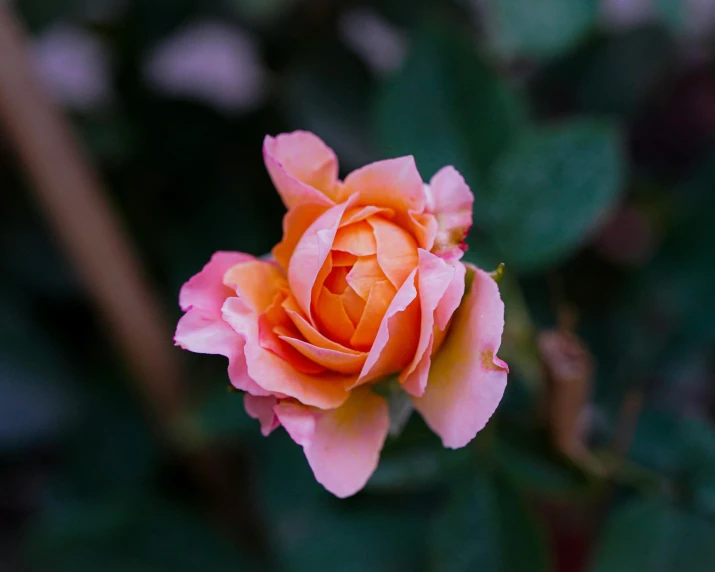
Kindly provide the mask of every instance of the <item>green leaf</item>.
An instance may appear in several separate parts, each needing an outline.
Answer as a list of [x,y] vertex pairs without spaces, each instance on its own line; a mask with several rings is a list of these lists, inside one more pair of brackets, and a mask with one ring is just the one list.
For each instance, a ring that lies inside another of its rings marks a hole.
[[647,570],[651,572],[706,572],[715,569],[715,527],[703,519],[658,501],[649,499],[636,499],[625,504],[613,512],[606,524],[597,550],[593,572],[630,572],[636,570]]
[[547,267],[560,261],[578,247],[599,220],[613,206],[623,187],[624,165],[618,129],[611,123],[582,120],[534,130],[526,134],[500,159],[495,167],[488,196],[475,196],[475,215],[483,218],[482,222],[492,234],[495,242],[503,254],[505,265],[531,271]]
[[455,491],[443,509],[437,515],[433,523],[431,543],[431,555],[432,569],[436,571],[455,572],[478,570],[482,572],[536,572],[549,569],[546,546],[537,528],[516,492],[503,483],[493,482],[483,476],[477,476],[476,480],[469,482]]
[[420,29],[413,40],[411,52],[404,66],[386,85],[378,96],[376,111],[378,141],[387,156],[414,155],[419,169],[426,181],[443,166],[453,165],[462,172],[473,189],[478,186],[477,177],[485,174],[499,154],[506,148],[525,121],[525,104],[478,56],[474,47],[453,31],[432,26]]
[[111,499],[88,500],[55,506],[30,525],[24,545],[27,558],[34,570],[51,570],[59,572],[93,572],[97,570],[116,572],[171,570],[178,572],[190,572],[205,568],[219,572],[226,571],[246,570],[244,560],[231,543],[215,532],[196,515],[162,501],[143,501],[139,499],[115,498]]
[[591,0],[489,0],[485,8],[492,46],[500,53],[507,56],[512,56],[525,54],[537,57],[552,57],[564,52],[581,39],[595,24],[598,10],[597,3]]

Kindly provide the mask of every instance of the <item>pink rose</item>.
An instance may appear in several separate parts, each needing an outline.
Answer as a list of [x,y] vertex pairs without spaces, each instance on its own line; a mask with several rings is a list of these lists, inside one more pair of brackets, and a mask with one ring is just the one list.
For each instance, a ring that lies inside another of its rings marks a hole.
[[180,290],[180,304],[185,313],[178,325],[174,341],[183,348],[196,352],[225,355],[229,360],[228,373],[233,386],[244,391],[246,412],[260,421],[264,436],[280,425],[302,447],[317,480],[336,496],[348,497],[361,489],[375,470],[389,425],[387,400],[372,391],[374,384],[395,376],[429,426],[441,437],[445,447],[458,448],[467,444],[483,428],[501,400],[506,385],[507,365],[497,357],[504,324],[504,308],[496,283],[486,272],[460,261],[465,236],[471,224],[472,193],[454,167],[442,168],[427,185],[422,181],[412,156],[377,162],[359,169],[340,182],[336,155],[317,136],[303,131],[264,139],[264,158],[269,174],[288,210],[283,221],[284,238],[273,250],[274,261],[264,261],[242,253],[220,252]]

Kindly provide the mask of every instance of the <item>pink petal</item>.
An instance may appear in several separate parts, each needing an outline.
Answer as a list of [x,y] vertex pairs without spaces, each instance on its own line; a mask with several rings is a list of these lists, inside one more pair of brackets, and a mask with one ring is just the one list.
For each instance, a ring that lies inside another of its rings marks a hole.
[[468,264],[468,271],[473,278],[470,290],[455,313],[450,329],[442,347],[433,358],[426,389],[423,397],[413,397],[413,403],[428,424],[442,439],[444,446],[456,449],[467,444],[486,424],[500,402],[506,386],[508,366],[495,356],[500,346],[504,323],[504,308],[496,282],[486,273]]
[[471,191],[460,174],[452,167],[444,167],[430,181],[429,189],[432,204],[430,209],[436,216],[438,227],[433,252],[448,259],[458,259],[462,256],[464,247],[463,242],[472,224],[472,207],[474,198]]
[[421,312],[420,335],[418,347],[411,363],[400,375],[400,380],[403,384],[404,389],[412,395],[419,396],[423,394],[427,383],[427,376],[431,359],[431,354],[434,343],[434,330],[437,311],[441,305],[439,329],[444,330],[448,321],[458,305],[464,291],[464,266],[460,264],[450,264],[435,255],[420,249],[419,254],[418,285]]
[[293,440],[302,446],[317,481],[333,494],[341,498],[349,497],[361,490],[377,467],[381,450],[389,429],[388,405],[384,399],[372,393],[369,388],[360,388],[352,392],[349,399],[339,408],[328,411],[321,411],[291,402],[282,402],[275,407],[276,415]]
[[223,252],[219,251],[214,254],[211,259],[200,272],[191,278],[181,289],[179,297],[180,308],[185,311],[191,307],[195,307],[212,313],[219,317],[221,308],[225,299],[233,294],[231,290],[223,284],[223,276],[229,269],[239,263],[254,260],[252,256],[236,252]]
[[247,393],[244,396],[244,407],[248,415],[253,418],[259,420],[261,427],[261,432],[264,436],[268,436],[274,429],[280,425],[277,417],[274,412],[274,407],[277,405],[278,401],[274,396],[264,397],[255,396]]
[[303,131],[294,132],[273,137],[267,136],[264,141],[263,154],[267,170],[286,207],[290,209],[296,206],[308,204],[318,204],[328,206],[333,204],[332,198],[337,188],[338,163],[334,152],[316,135]]
[[228,373],[232,384],[238,389],[251,392],[257,395],[269,395],[266,391],[259,387],[248,375],[243,354],[244,341],[222,318],[221,307],[227,298],[235,293],[223,284],[223,277],[226,272],[238,264],[253,261],[253,257],[241,253],[225,252],[217,252],[200,272],[189,280],[181,289],[180,298],[180,306],[188,312],[179,320],[174,338],[175,343],[184,349],[198,353],[222,355],[229,359]]

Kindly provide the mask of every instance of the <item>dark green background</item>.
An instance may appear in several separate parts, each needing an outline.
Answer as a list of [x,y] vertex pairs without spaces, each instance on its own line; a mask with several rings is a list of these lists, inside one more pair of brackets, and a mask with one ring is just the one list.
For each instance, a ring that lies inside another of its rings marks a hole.
[[[449,163],[461,170],[476,195],[467,259],[490,270],[503,261],[507,328],[502,354],[512,365],[506,397],[487,429],[462,451],[446,451],[415,414],[399,438],[387,442],[379,469],[361,494],[341,502],[315,483],[300,449],[280,429],[265,440],[243,411],[241,395],[229,392],[223,357],[184,355],[193,410],[185,425],[194,429],[173,449],[158,441],[122,362],[28,189],[28,181],[0,129],[0,569],[44,571],[461,571],[705,572],[715,570],[715,362],[715,145],[715,70],[711,37],[690,34],[685,1],[657,0],[651,18],[625,30],[605,24],[596,0],[372,0],[127,0],[111,17],[89,20],[87,1],[18,0],[14,4],[31,34],[40,35],[58,22],[73,22],[100,38],[109,49],[114,100],[101,110],[67,110],[173,319],[179,319],[178,289],[218,249],[264,254],[280,239],[283,208],[261,162],[262,137],[299,128],[313,130],[338,152],[343,174],[371,160],[412,153],[425,180]],[[268,76],[265,97],[253,111],[229,114],[200,101],[159,96],[147,86],[142,70],[151,48],[192,22],[208,17],[253,35]],[[557,312],[568,305],[576,311],[576,331],[593,354],[596,369],[589,413],[589,445],[598,459],[611,460],[625,396],[642,395],[643,403],[626,461],[607,476],[576,465],[554,450],[547,436],[545,382],[535,345],[536,332],[557,326]],[[408,54],[399,69],[377,74],[348,46],[340,32],[346,13],[368,7],[404,36]],[[213,509],[214,503],[186,469],[205,448],[222,458],[230,471],[234,524],[224,527]]]

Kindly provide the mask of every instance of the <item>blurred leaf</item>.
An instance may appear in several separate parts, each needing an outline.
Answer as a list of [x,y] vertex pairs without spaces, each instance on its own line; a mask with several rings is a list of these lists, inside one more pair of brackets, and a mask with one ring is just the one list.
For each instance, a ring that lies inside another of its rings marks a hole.
[[412,447],[412,448],[382,455],[377,469],[367,484],[367,490],[381,492],[399,492],[422,489],[445,483],[472,467],[473,453],[466,448],[454,451],[445,449],[441,447]]
[[491,231],[508,267],[512,264],[519,269],[532,271],[553,265],[572,252],[614,204],[623,186],[625,171],[618,130],[610,123],[581,120],[531,131],[518,140],[499,161],[494,169],[489,196],[476,196],[475,215],[485,217],[484,224]]
[[104,500],[76,502],[47,511],[30,526],[25,545],[26,555],[34,571],[77,572],[103,570],[123,572],[169,570],[180,572],[193,572],[200,569],[223,571],[246,570],[242,557],[231,544],[208,527],[196,516],[177,507],[158,501],[141,502],[135,499],[109,498]]
[[454,31],[430,26],[420,30],[414,38],[408,58],[404,66],[386,85],[378,97],[376,112],[378,138],[384,152],[389,156],[414,155],[422,176],[427,180],[438,170],[447,165],[453,165],[462,172],[473,189],[479,187],[477,176],[484,175],[499,155],[511,141],[525,120],[525,103],[478,56],[474,47]]
[[602,534],[592,570],[596,572],[630,572],[636,570],[647,570],[651,572],[704,572],[713,570],[715,566],[715,527],[696,516],[682,511],[658,501],[649,499],[636,499],[617,508],[611,515]]
[[562,496],[583,493],[587,488],[587,484],[582,474],[577,471],[575,467],[569,464],[566,458],[562,458],[560,463],[544,450],[540,450],[535,442],[530,448],[512,444],[503,440],[499,440],[495,449],[495,456],[500,469],[510,480],[512,484],[525,492],[549,496]]
[[687,9],[687,0],[651,0],[656,13],[665,24],[674,32],[682,32],[686,23]]
[[535,572],[549,570],[545,541],[516,493],[503,483],[492,481],[481,475],[454,491],[443,510],[438,513],[433,523],[431,543],[432,570],[443,572],[456,572],[478,570],[485,572]]
[[552,57],[561,53],[568,49],[584,36],[595,24],[598,10],[596,2],[591,0],[488,0],[485,6],[487,22],[490,29],[490,39],[495,49],[505,56],[530,55],[538,57]]
[[222,437],[234,437],[248,432],[259,433],[259,423],[247,415],[243,403],[243,394],[233,391],[228,386],[212,394],[204,402],[195,415],[199,431],[206,436],[211,438]]
[[630,114],[638,112],[648,100],[658,93],[657,88],[673,69],[677,56],[676,47],[672,39],[661,28],[647,27],[605,37],[580,61],[580,69],[574,71],[577,77],[578,99],[583,110],[595,113]]

